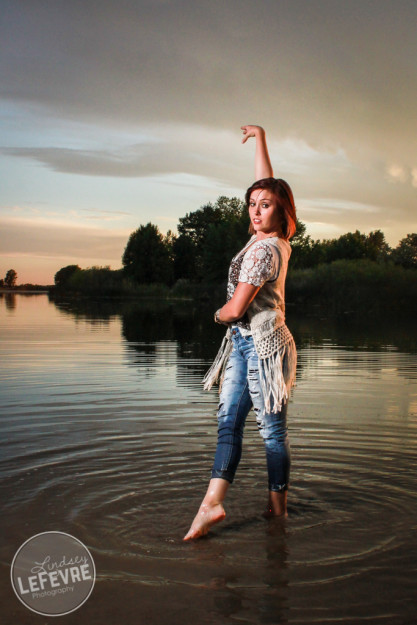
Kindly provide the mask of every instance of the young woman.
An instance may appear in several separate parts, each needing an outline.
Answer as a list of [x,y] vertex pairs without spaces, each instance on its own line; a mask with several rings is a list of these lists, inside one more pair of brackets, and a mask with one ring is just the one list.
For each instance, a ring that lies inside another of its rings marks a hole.
[[220,379],[221,392],[218,413],[218,442],[208,490],[184,540],[189,540],[205,535],[212,526],[225,518],[223,503],[229,485],[233,480],[241,456],[243,432],[246,418],[251,408],[255,410],[258,427],[265,444],[268,474],[269,498],[265,516],[286,516],[290,463],[290,452],[286,420],[288,395],[295,379],[296,351],[292,336],[285,324],[285,280],[291,249],[288,241],[296,230],[296,214],[292,191],[284,180],[274,178],[263,128],[256,126],[243,126],[243,144],[252,136],[256,140],[255,160],[255,176],[257,181],[247,190],[245,198],[249,210],[251,239],[231,261],[227,292],[227,303],[214,314],[215,322],[229,326],[216,360],[204,378],[206,390]]

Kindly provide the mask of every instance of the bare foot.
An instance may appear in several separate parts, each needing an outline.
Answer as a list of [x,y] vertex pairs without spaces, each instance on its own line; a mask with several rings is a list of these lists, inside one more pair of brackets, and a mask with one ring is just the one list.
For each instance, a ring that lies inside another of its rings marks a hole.
[[219,503],[212,505],[206,503],[202,503],[198,512],[192,523],[190,529],[183,540],[186,541],[192,539],[198,538],[207,534],[211,526],[223,520],[226,515],[225,511],[221,503]]

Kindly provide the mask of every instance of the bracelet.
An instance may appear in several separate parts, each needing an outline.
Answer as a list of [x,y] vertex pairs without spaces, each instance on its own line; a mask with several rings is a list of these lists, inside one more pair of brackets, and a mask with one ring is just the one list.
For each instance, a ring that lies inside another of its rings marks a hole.
[[214,314],[214,319],[215,323],[222,324],[222,323],[219,318],[219,313],[221,309],[218,309]]

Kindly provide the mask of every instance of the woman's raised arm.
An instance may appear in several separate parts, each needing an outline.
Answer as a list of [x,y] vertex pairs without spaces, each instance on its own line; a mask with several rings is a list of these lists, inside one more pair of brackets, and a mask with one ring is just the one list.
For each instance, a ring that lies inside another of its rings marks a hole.
[[242,144],[246,142],[248,138],[255,137],[256,141],[255,162],[255,180],[259,180],[265,178],[273,177],[273,171],[268,152],[265,133],[264,129],[262,127],[253,125],[247,125],[240,127],[243,131],[244,136],[242,140]]

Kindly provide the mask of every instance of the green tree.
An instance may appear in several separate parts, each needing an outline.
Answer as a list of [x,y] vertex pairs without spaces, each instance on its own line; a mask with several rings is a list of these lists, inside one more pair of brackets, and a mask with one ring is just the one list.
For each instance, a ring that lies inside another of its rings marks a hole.
[[387,260],[391,250],[386,242],[384,233],[380,230],[376,230],[369,233],[366,239],[365,245],[366,249],[366,257],[370,260],[378,261],[383,260]]
[[323,240],[320,244],[323,248],[324,262],[333,262],[334,260],[345,259],[353,260],[356,259],[383,260],[388,258],[389,251],[389,247],[386,242],[384,234],[379,230],[374,231],[366,235],[357,230],[354,233],[350,232],[340,236],[338,239],[328,240]]
[[208,230],[202,257],[204,269],[205,279],[209,282],[223,282],[227,277],[227,273],[231,258],[236,254],[236,248],[230,253],[232,235],[230,223],[226,222],[221,222],[216,224],[211,224]]
[[125,273],[129,277],[139,284],[160,283],[167,284],[171,284],[173,280],[173,262],[170,256],[170,251],[169,246],[157,226],[150,223],[141,226],[131,234],[123,254],[122,261]]
[[4,283],[8,288],[12,288],[16,285],[17,277],[17,272],[13,269],[9,269],[6,274],[4,281]]
[[296,221],[296,231],[291,240],[291,244],[296,244],[300,241],[306,238],[306,225],[301,221],[297,218]]
[[291,268],[309,268],[326,261],[326,252],[319,240],[314,240],[308,235],[298,237],[294,236],[291,240],[292,253],[291,258]]
[[297,230],[295,235],[291,241],[293,252],[291,260],[291,268],[310,268],[322,263],[328,263],[337,260],[348,259],[352,260],[359,259],[367,259],[375,261],[383,261],[388,259],[390,250],[382,231],[378,230],[371,232],[367,235],[363,234],[358,231],[347,233],[336,239],[319,241],[320,240],[313,240],[310,236],[305,234],[305,226],[297,220]]
[[391,252],[391,257],[395,264],[399,264],[406,268],[417,268],[417,233],[411,233],[401,240],[396,248]]
[[226,280],[230,261],[248,240],[248,234],[247,227],[242,228],[242,222],[234,218],[211,224],[208,230],[204,247],[202,254],[202,261],[204,269],[204,278],[210,282],[221,282]]
[[197,266],[196,262],[197,256],[197,246],[190,237],[184,234],[179,235],[173,243],[173,252],[174,274],[175,281],[182,279],[193,281],[197,280]]
[[326,249],[327,262],[331,262],[340,259],[358,259],[366,257],[366,235],[362,234],[358,229],[354,233],[350,232],[340,236],[340,238],[322,242]]
[[82,271],[78,265],[69,265],[62,268],[55,273],[54,279],[55,285],[59,288],[68,288],[69,286],[70,280],[75,272]]
[[193,212],[189,213],[179,220],[178,230],[180,234],[177,244],[174,263],[176,268],[176,277],[193,279],[187,271],[188,262],[180,258],[179,253],[185,253],[187,258],[191,259],[194,264],[192,274],[196,280],[224,280],[227,275],[227,268],[231,258],[243,245],[248,239],[249,216],[245,203],[236,197],[230,198],[221,195],[214,205],[210,203]]
[[82,293],[89,295],[94,294],[100,295],[104,294],[108,295],[119,294],[123,291],[123,270],[111,270],[109,266],[99,267],[101,266],[94,266],[83,270],[75,271],[71,274],[67,285],[70,290]]
[[203,245],[207,236],[210,225],[224,221],[243,220],[246,218],[249,226],[249,220],[247,216],[247,210],[244,202],[236,197],[228,198],[225,196],[220,196],[214,205],[210,203],[191,213],[187,213],[186,216],[179,219],[178,232],[182,235],[188,236],[197,246]]
[[291,240],[292,253],[291,258],[291,269],[300,268],[308,268],[323,262],[325,258],[325,254],[320,242],[317,240],[313,240],[310,236],[306,234],[306,225],[297,218],[296,227],[296,232]]
[[170,258],[173,263],[174,255],[174,245],[177,238],[177,236],[170,230],[169,229],[167,233],[163,238],[163,242],[167,250],[169,258]]

